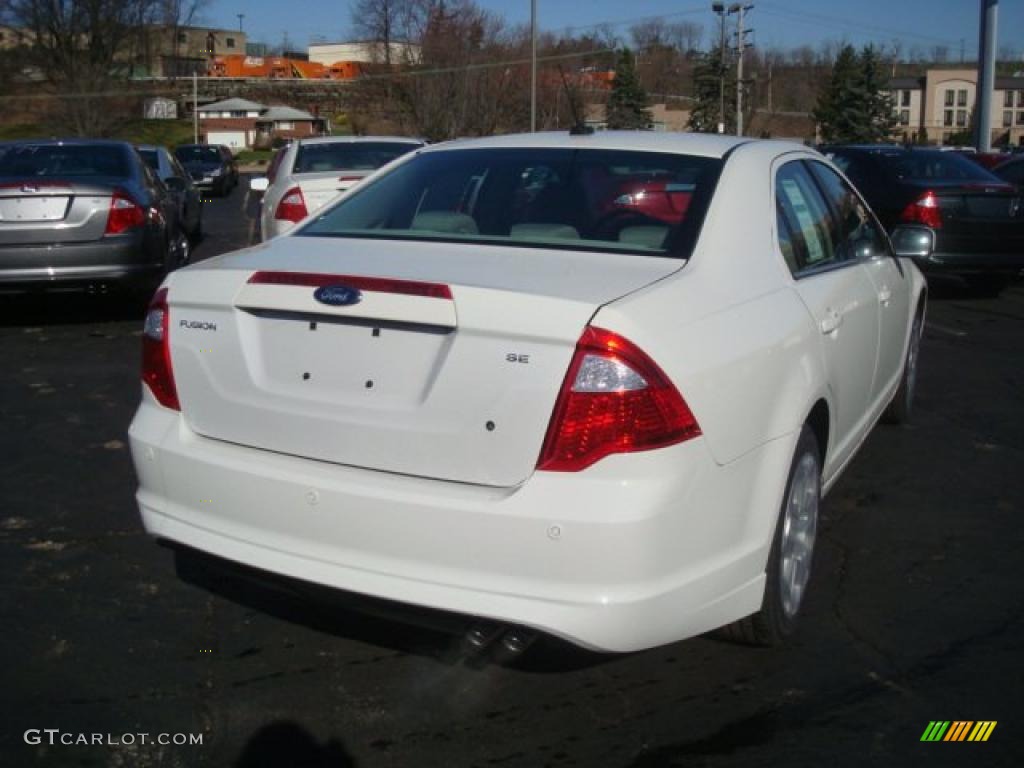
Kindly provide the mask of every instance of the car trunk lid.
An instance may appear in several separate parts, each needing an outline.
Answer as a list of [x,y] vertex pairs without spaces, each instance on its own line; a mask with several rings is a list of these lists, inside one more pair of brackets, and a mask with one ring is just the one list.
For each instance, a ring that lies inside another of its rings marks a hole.
[[953,253],[1024,253],[1024,206],[1020,192],[1011,185],[993,182],[962,184],[933,184],[929,188],[934,193],[942,219],[942,227],[937,230],[937,250]]
[[104,235],[114,183],[30,179],[0,180],[0,245],[52,244],[95,241]]
[[193,430],[208,437],[322,461],[411,475],[495,486],[515,486],[533,472],[557,394],[581,333],[599,306],[674,272],[681,264],[674,259],[503,247],[291,237],[275,241],[261,249],[215,261],[210,267],[177,272],[170,290],[172,359],[184,416]]
[[292,176],[293,183],[301,188],[308,212],[311,213],[328,203],[342,192],[354,185],[374,171],[364,170],[334,170],[329,172],[323,172],[296,174]]

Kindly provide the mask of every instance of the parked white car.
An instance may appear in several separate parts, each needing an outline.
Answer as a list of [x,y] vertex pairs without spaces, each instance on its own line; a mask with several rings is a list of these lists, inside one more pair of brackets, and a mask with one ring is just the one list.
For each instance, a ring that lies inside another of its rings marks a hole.
[[724,626],[751,642],[776,643],[792,632],[809,580],[821,501],[881,416],[904,420],[910,413],[925,306],[925,281],[909,259],[895,256],[890,241],[858,194],[823,156],[798,144],[705,135],[609,132],[593,135],[535,134],[453,142],[412,153],[284,237],[173,272],[149,308],[144,333],[143,399],[130,430],[142,520],[152,536],[295,579],[482,620],[469,637],[521,648],[530,631],[549,633],[595,650],[630,651],[664,644]]
[[260,214],[261,239],[267,240],[280,235],[373,172],[400,156],[425,144],[420,140],[401,137],[320,137],[292,141],[275,156],[266,176],[250,179],[250,189],[263,193]]

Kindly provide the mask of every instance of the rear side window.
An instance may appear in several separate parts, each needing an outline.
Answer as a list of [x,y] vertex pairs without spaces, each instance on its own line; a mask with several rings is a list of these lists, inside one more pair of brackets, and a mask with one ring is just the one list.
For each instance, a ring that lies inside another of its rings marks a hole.
[[721,159],[674,154],[592,149],[537,148],[450,149],[420,154],[326,210],[297,234],[308,236],[365,237],[595,250],[689,257],[721,169]]
[[788,243],[780,242],[780,247],[785,257],[788,247],[797,272],[807,269],[821,267],[837,261],[834,243],[836,226],[826,200],[802,162],[794,161],[782,166],[777,173],[775,192],[779,233],[788,233]]
[[125,178],[131,176],[129,159],[125,150],[118,146],[49,144],[45,145],[21,145],[12,148],[0,157],[0,176],[41,177],[104,177]]
[[338,142],[328,143],[303,144],[298,147],[292,173],[327,172],[341,170],[375,170],[414,149],[419,148],[417,144],[402,142]]
[[159,172],[159,160],[157,151],[153,150],[139,150],[139,154],[147,166],[153,170]]

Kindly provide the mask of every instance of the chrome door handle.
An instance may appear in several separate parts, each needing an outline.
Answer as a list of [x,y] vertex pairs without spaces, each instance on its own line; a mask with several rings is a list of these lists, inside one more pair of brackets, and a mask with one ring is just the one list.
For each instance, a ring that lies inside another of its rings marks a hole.
[[839,312],[833,309],[826,310],[825,317],[821,320],[820,325],[821,331],[825,334],[830,334],[837,330],[842,325],[843,319],[843,315]]
[[883,286],[879,291],[878,296],[879,300],[882,305],[887,306],[892,298],[892,291],[887,286]]

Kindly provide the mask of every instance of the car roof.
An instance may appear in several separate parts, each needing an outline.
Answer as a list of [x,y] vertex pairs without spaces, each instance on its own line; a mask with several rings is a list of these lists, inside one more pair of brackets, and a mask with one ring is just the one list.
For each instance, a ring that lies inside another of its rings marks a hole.
[[[439,152],[466,149],[507,148],[552,148],[625,150],[675,153],[720,158],[739,145],[754,142],[768,143],[766,140],[754,140],[741,137],[712,134],[642,131],[601,131],[588,134],[571,135],[568,131],[512,134],[492,137],[459,139],[428,146],[424,152]],[[795,142],[772,141],[779,146],[807,150],[805,146]]]

